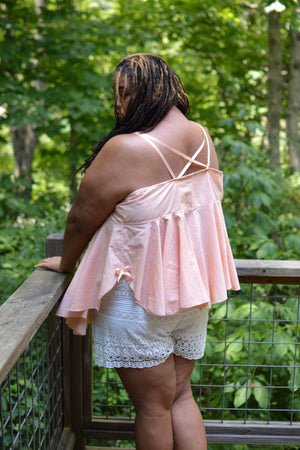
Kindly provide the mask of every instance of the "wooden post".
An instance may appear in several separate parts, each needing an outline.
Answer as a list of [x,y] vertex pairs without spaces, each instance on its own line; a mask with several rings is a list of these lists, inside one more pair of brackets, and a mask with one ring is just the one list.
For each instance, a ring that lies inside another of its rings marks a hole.
[[62,252],[63,238],[63,234],[59,233],[55,233],[57,234],[52,234],[47,237],[46,242],[46,256],[48,257],[57,256],[61,256]]
[[[83,376],[82,372],[83,358],[83,338],[73,334],[69,327],[65,324],[63,324],[63,375],[64,397],[64,427],[70,427],[75,436],[75,441],[74,450],[85,450],[85,440],[83,434]],[[62,251],[63,238],[63,234],[53,234],[47,237],[46,244],[46,257],[56,256],[60,256]]]
[[85,441],[83,433],[83,373],[82,369],[83,355],[83,340],[82,336],[75,335],[70,331],[70,371],[69,375],[70,391],[71,399],[70,397],[71,417],[71,430],[75,433],[76,439],[74,450],[85,450]]
[[92,329],[90,325],[87,329],[87,334],[83,338],[83,384],[84,388],[83,405],[83,423],[84,429],[90,426],[92,419],[93,404],[92,406],[93,399],[92,397],[93,373],[92,350]]

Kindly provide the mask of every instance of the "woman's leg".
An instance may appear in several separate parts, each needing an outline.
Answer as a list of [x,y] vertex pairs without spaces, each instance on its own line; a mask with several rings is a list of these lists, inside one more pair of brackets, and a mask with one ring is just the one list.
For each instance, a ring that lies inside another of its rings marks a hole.
[[195,360],[189,360],[178,356],[174,356],[174,360],[176,375],[176,390],[175,399],[172,406],[172,419],[174,443],[174,450],[206,450],[207,448],[206,433],[201,413],[193,397],[190,382],[191,374],[195,364]]
[[137,450],[206,450],[207,446],[205,428],[199,408],[193,398],[190,383],[190,378],[195,362],[194,360],[188,360],[171,354],[164,364],[142,369],[124,368],[116,369],[126,389],[132,400],[136,410],[135,433],[136,446]]
[[[116,369],[128,393],[132,400],[136,410],[135,431],[136,450],[173,450],[173,435],[171,409],[176,393],[176,374],[173,354],[165,362],[156,366],[141,369],[131,368],[122,368]],[[185,449],[190,448],[189,445]]]

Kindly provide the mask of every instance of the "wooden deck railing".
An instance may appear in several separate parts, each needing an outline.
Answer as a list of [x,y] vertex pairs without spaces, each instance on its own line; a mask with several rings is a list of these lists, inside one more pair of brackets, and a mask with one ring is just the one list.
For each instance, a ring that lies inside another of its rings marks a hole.
[[[93,408],[93,371],[90,329],[86,337],[75,336],[55,315],[56,308],[70,280],[70,276],[37,269],[14,294],[0,308],[0,428],[1,436],[0,449],[26,448],[31,449],[84,449],[86,439],[133,439],[133,419],[109,414],[105,417],[96,417]],[[243,367],[249,375],[249,368],[262,367],[261,361],[251,361],[251,345],[260,345],[250,328],[251,321],[263,322],[254,313],[248,318],[230,318],[230,302],[237,302],[235,298],[227,301],[227,312],[223,318],[212,319],[211,327],[215,326],[212,320],[218,320],[217,327],[224,326],[225,338],[220,341],[224,347],[224,360],[222,364],[213,358],[197,363],[199,373],[208,375],[209,380],[194,380],[194,389],[205,419],[208,442],[242,444],[300,445],[300,424],[299,377],[300,295],[295,293],[295,286],[300,285],[300,261],[273,261],[237,260],[236,265],[241,283],[260,285],[260,298],[268,296],[261,287],[266,284],[277,286],[282,293],[282,285],[294,286],[293,294],[277,295],[272,286],[272,299],[280,308],[274,309],[273,318],[266,319],[273,331],[272,343],[263,342],[273,353],[276,345],[286,344],[275,337],[277,328],[285,319],[278,312],[286,298],[295,305],[295,317],[286,319],[287,326],[291,325],[293,342],[287,342],[292,356],[290,365],[279,366],[271,354],[267,368],[271,373],[269,386],[252,386],[248,377],[245,383],[246,400],[241,406],[233,407],[228,404],[227,394],[242,387],[230,384],[228,378],[220,385],[220,380],[213,379],[218,367],[224,365],[224,372]],[[239,337],[232,341],[227,335],[227,329],[236,320],[235,326],[249,327],[248,337],[243,345],[248,345],[248,361],[243,363],[226,360],[226,352],[230,344],[240,344]],[[259,407],[253,405],[248,398],[247,389],[268,389],[269,401]],[[275,386],[272,378],[276,370],[281,367],[293,373],[289,386]],[[47,256],[60,255],[63,235],[51,235],[47,240]],[[272,407],[273,393],[280,388],[285,390],[289,404]],[[204,399],[219,389],[223,389],[222,405],[213,405]],[[256,297],[252,292],[242,300],[252,302],[255,311]],[[215,410],[218,418],[212,419]],[[265,418],[252,420],[260,415]],[[216,341],[207,344],[217,346]]]

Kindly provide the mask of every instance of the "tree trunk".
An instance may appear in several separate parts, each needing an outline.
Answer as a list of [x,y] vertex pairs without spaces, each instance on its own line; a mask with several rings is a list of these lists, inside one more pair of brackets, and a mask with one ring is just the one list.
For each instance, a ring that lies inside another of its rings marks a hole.
[[[32,166],[34,151],[38,143],[39,137],[37,133],[29,123],[26,127],[11,126],[10,129],[15,161],[15,175],[25,180],[27,185],[23,193],[24,197],[29,199],[31,195],[32,181]],[[34,7],[37,15],[41,15],[42,7],[46,7],[46,0],[34,0]],[[36,81],[32,84],[39,90],[43,90],[42,82]],[[40,35],[35,35],[36,39],[40,39]],[[26,114],[25,110],[23,114]]]
[[[289,82],[289,91],[287,111],[287,129],[289,148],[290,166],[293,172],[300,171],[300,144],[299,125],[300,103],[300,32],[296,27],[290,29],[291,45],[290,67]],[[296,14],[300,14],[300,0],[298,0],[298,4],[296,8]]]
[[30,198],[32,182],[32,165],[34,150],[38,143],[38,136],[36,132],[32,129],[31,125],[27,125],[26,127],[22,128],[13,125],[10,129],[14,153],[15,161],[15,174],[16,176],[25,180],[27,185],[24,194],[24,198]]
[[268,36],[269,46],[269,76],[268,99],[268,131],[267,129],[268,144],[271,151],[271,164],[277,168],[280,164],[279,142],[281,109],[281,105],[283,89],[282,68],[281,45],[280,22],[280,13],[273,11],[268,14],[269,20]]
[[34,0],[34,7],[36,14],[40,15],[42,11],[42,7],[43,9],[46,5],[46,0]]

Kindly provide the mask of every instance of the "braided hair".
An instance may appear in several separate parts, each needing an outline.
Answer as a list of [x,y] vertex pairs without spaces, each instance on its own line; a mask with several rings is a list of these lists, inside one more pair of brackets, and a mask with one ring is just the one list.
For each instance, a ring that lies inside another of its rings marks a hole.
[[163,59],[155,55],[144,53],[139,53],[125,57],[116,68],[114,76],[115,86],[116,92],[118,92],[118,82],[121,75],[125,76],[130,88],[130,98],[126,112],[124,116],[118,116],[115,104],[115,112],[116,122],[115,126],[107,135],[102,138],[96,146],[92,148],[92,154],[87,158],[82,166],[77,171],[81,170],[85,171],[90,165],[104,145],[111,138],[120,134],[126,134],[138,131],[150,131],[160,122],[173,106],[176,106],[186,117],[189,112],[189,99],[179,77],[169,66]]

